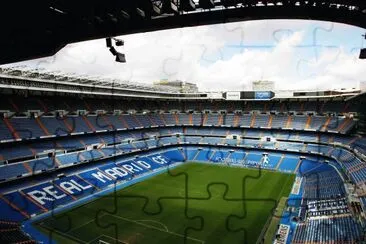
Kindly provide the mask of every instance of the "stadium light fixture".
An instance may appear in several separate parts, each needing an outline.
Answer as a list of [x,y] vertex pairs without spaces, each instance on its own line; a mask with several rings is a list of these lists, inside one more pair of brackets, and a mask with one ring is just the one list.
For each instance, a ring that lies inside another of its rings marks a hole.
[[178,13],[178,4],[176,0],[163,0],[163,12],[166,13],[176,13],[174,14]]
[[113,46],[109,49],[112,54],[112,55],[116,56],[118,52],[116,50]]
[[195,2],[194,4],[193,0],[181,0],[180,5],[181,10],[186,11],[194,11],[196,9]]
[[146,17],[145,12],[144,10],[140,8],[136,8],[136,12],[138,15],[139,16],[142,18],[145,18]]
[[123,46],[124,45],[124,41],[120,39],[114,38],[112,39],[115,41],[115,45],[118,46]]
[[125,54],[117,52],[115,61],[118,62],[122,63],[126,63],[126,61]]
[[110,38],[106,38],[106,44],[113,56],[117,56],[116,57],[115,61],[118,62],[122,63],[126,63],[126,61],[125,54],[119,52],[114,48],[112,43],[112,39],[116,42],[116,46],[122,46],[124,45],[124,41],[120,39],[114,38],[108,37]]
[[120,10],[120,12],[123,18],[128,19],[130,19],[130,15],[128,14],[129,13],[124,10]]
[[152,14],[156,16],[159,15],[163,14],[162,13],[162,3],[157,1],[155,2],[153,2],[152,5]]
[[359,59],[366,59],[366,48],[362,48],[360,51]]
[[[362,48],[360,51],[359,59],[366,59],[366,48]],[[365,38],[366,40],[366,34],[362,36]]]
[[106,45],[109,49],[110,48],[112,47],[112,43],[111,38],[106,38]]

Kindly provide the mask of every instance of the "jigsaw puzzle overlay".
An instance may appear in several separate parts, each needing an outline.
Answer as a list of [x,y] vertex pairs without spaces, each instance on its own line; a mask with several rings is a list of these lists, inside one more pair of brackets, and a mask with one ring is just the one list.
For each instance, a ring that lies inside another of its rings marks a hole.
[[[3,200],[18,207],[8,210],[29,216],[28,212],[35,214],[51,212],[50,216],[35,223],[46,231],[48,240],[56,239],[61,243],[66,240],[77,243],[172,243],[261,243],[267,240],[262,226],[269,226],[272,221],[286,225],[306,212],[301,202],[305,198],[308,207],[322,203],[316,202],[332,195],[326,189],[343,196],[345,192],[342,179],[327,179],[325,172],[333,173],[337,170],[327,165],[316,165],[326,160],[321,156],[312,156],[307,160],[302,160],[292,154],[273,154],[269,160],[264,151],[267,145],[258,141],[256,151],[250,155],[247,148],[231,151],[217,144],[214,137],[207,137],[207,145],[193,146],[186,145],[182,148],[172,147],[159,151],[153,148],[167,145],[166,138],[170,135],[177,143],[192,140],[188,136],[176,137],[175,133],[184,133],[183,129],[141,129],[145,125],[142,118],[125,118],[117,123],[112,117],[98,114],[93,122],[87,115],[87,119],[71,116],[56,116],[61,127],[47,133],[54,135],[68,134],[79,130],[81,125],[107,131],[97,139],[103,142],[108,137],[109,145],[108,149],[88,147],[89,143],[81,135],[78,143],[85,146],[88,150],[76,152],[73,156],[77,162],[98,160],[104,156],[133,151],[139,148],[142,152],[123,157],[117,156],[101,163],[91,162],[95,167],[90,171],[82,170],[74,174],[65,173],[65,178],[52,174],[47,182],[2,196]],[[189,43],[200,57],[200,65],[210,67],[219,62],[234,58],[235,54],[253,50],[267,50],[275,52],[278,44],[296,33],[290,27],[266,32],[270,42],[255,46],[256,38],[247,39],[246,24],[231,24],[196,29],[198,38]],[[328,45],[321,36],[333,31],[334,25],[329,23],[319,23],[313,29],[313,37],[308,43],[297,46],[296,41],[287,43],[288,47],[293,45],[300,50],[298,60],[291,62],[294,74],[305,79],[311,79],[328,70],[324,67],[330,66],[344,54],[339,45]],[[190,58],[186,56],[185,48],[191,51],[192,47],[182,47],[163,60],[159,67],[168,79],[175,79],[183,73],[188,81],[194,76],[181,67],[190,64]],[[316,224],[316,228],[330,233],[342,225],[339,214],[324,210],[327,220]],[[205,46],[206,39],[199,34],[203,31],[213,38],[216,28],[222,28],[229,43],[225,42],[218,46]],[[30,172],[35,173],[44,168],[58,168],[62,157],[53,156],[48,160],[42,160],[30,165]],[[55,149],[70,151],[78,147],[68,144],[60,145],[58,141],[48,140],[47,145],[35,144],[33,149],[37,151]],[[256,59],[250,67],[256,70],[252,78],[263,79],[272,75],[261,64],[261,59]],[[349,157],[344,151],[320,146],[311,151],[333,152],[336,158]],[[296,177],[272,172],[284,165],[284,155],[289,161],[289,171],[296,173]],[[38,133],[30,129],[24,128],[16,131],[18,138],[33,138]],[[67,211],[59,211],[59,207],[81,199],[88,199]],[[57,60],[57,56],[40,61],[38,65],[42,68]],[[98,62],[98,57],[85,57],[80,61],[87,65]],[[339,119],[328,125],[328,130],[338,129],[344,121]],[[140,129],[123,131],[117,129],[128,128],[130,123],[137,124]],[[299,132],[287,132],[287,139],[299,137]],[[127,67],[126,78],[132,78],[135,70]],[[168,118],[167,116],[148,122],[156,125]],[[281,136],[279,132],[270,130],[265,134],[274,137]],[[343,209],[347,208],[341,197],[335,197]],[[111,111],[119,108],[118,101],[110,104]],[[69,59],[77,58],[73,53],[66,50]],[[71,112],[73,104],[62,101]],[[306,53],[310,50],[316,54],[311,59]],[[342,232],[340,236],[345,240],[350,234]],[[184,38],[185,30],[181,29],[177,34]],[[326,60],[321,57],[324,52],[330,53]],[[253,143],[247,137],[242,144]],[[59,104],[49,104],[49,107],[59,107]],[[318,136],[315,142],[324,143]],[[196,128],[196,134],[205,133]],[[243,66],[243,74],[249,69]],[[282,203],[283,213],[278,209]],[[206,121],[202,116],[201,126]],[[297,167],[291,168],[291,161]],[[243,135],[248,132],[238,131]],[[185,163],[196,161],[201,163]]]

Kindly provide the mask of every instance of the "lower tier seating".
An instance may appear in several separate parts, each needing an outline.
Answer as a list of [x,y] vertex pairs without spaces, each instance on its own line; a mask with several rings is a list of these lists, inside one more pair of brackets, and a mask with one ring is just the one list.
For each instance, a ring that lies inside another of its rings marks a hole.
[[311,200],[312,199],[323,199],[339,197],[343,197],[345,194],[344,184],[342,178],[333,176],[338,174],[335,169],[330,167],[326,170],[318,168],[318,170],[304,173],[304,193],[303,198]]
[[297,225],[294,237],[292,243],[296,244],[315,243],[361,243],[362,231],[359,225],[355,222],[351,216],[346,214],[347,215],[336,217],[318,218],[308,219],[305,223]]
[[27,244],[38,243],[35,241],[31,240],[31,238],[22,231],[19,223],[6,221],[0,221],[0,243],[10,243]]
[[[262,131],[234,129],[220,129],[214,130],[206,128],[191,128],[173,127],[156,130],[142,130],[118,132],[111,136],[110,134],[79,136],[75,137],[74,141],[84,142],[87,141],[90,145],[84,144],[83,148],[77,148],[76,152],[64,150],[58,151],[50,156],[46,153],[38,155],[37,158],[11,163],[3,163],[0,167],[0,181],[9,180],[35,174],[39,174],[46,171],[105,158],[118,154],[139,150],[174,144],[190,144],[194,143],[206,145],[221,145],[242,146],[252,148],[256,148],[279,149],[284,151],[307,152],[332,157],[337,159],[354,183],[361,184],[366,180],[366,164],[359,159],[350,151],[341,147],[335,147],[331,145],[313,144],[309,143],[305,144],[301,141],[295,142],[280,141],[270,142],[264,141],[260,138],[268,136]],[[271,167],[284,171],[291,172],[296,171],[299,159],[283,158],[279,155],[277,159],[273,159]],[[237,135],[236,139],[226,138],[226,135]],[[283,132],[273,135],[283,138]],[[241,137],[241,133],[245,134],[248,138]],[[215,136],[211,136],[213,131],[216,131]],[[63,140],[59,140],[58,144],[63,143]],[[71,137],[64,140],[71,141]],[[249,155],[248,162],[252,161]],[[184,131],[187,135],[181,135]],[[48,148],[53,147],[50,144]],[[180,134],[177,138],[176,134]]]
[[84,197],[92,195],[108,188],[108,187],[124,181],[129,181],[141,175],[147,174],[164,167],[171,165],[175,163],[184,161],[184,156],[179,150],[175,149],[148,154],[141,153],[138,158],[126,158],[120,161],[116,161],[112,160],[84,171],[74,173],[66,177],[57,178],[52,181],[41,182],[9,193],[0,195],[0,208],[2,209],[0,219],[10,221],[20,221],[29,218],[33,215],[50,211],[61,205],[65,205],[69,203],[75,202]]

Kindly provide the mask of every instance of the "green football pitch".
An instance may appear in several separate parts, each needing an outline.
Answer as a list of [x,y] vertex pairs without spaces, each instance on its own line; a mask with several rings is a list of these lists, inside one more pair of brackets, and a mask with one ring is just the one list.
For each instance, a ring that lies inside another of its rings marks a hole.
[[41,232],[60,243],[147,243],[151,244],[156,243],[255,243],[261,234],[263,228],[269,221],[279,199],[289,195],[295,176],[276,172],[199,163],[186,163],[171,170],[120,190],[115,193],[101,197],[96,200],[54,216],[42,220],[34,224]]

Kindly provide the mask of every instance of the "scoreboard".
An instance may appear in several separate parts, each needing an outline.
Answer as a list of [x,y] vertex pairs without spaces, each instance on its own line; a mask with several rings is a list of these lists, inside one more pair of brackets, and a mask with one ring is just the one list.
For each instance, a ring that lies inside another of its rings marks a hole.
[[234,101],[241,100],[269,100],[273,98],[275,94],[271,91],[227,91],[229,92],[224,92],[224,94],[223,95],[226,100],[236,100]]

